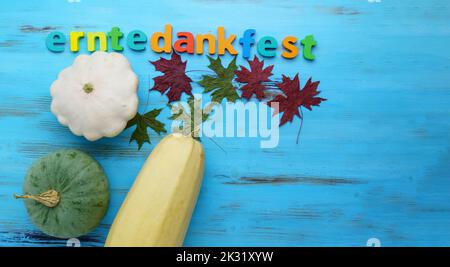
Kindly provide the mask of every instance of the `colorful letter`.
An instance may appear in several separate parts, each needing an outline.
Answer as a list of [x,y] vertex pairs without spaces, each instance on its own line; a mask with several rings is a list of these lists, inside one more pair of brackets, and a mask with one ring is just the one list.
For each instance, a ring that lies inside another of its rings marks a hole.
[[201,34],[197,34],[196,37],[196,53],[200,55],[203,54],[204,43],[205,39],[207,42],[208,40],[209,54],[215,54],[216,50],[216,41],[214,35],[210,34],[206,34],[202,35]]
[[[159,53],[163,52],[167,53],[171,53],[172,47],[172,25],[168,24],[166,26],[165,24],[164,32],[157,32],[152,35],[151,40],[151,47],[154,52]],[[159,47],[159,39],[163,39],[164,44],[163,47]]]
[[83,38],[84,36],[84,32],[70,32],[70,48],[72,52],[78,52],[79,50],[79,39]]
[[275,50],[277,47],[277,42],[275,38],[270,36],[265,36],[259,40],[257,46],[257,50],[260,55],[264,57],[275,57],[276,53]]
[[227,39],[225,39],[225,31],[224,27],[220,26],[219,28],[218,26],[218,55],[224,55],[226,49],[232,55],[236,55],[237,53],[232,44],[236,37],[236,35],[229,35],[231,36]]
[[190,54],[193,54],[194,52],[194,37],[192,33],[188,32],[181,32],[177,33],[177,38],[184,37],[184,39],[178,39],[174,44],[174,50],[180,53],[186,52]]
[[123,33],[121,32],[119,27],[113,27],[109,33],[108,34],[111,40],[111,48],[115,51],[123,51],[124,49],[120,44],[119,42],[122,37],[123,37]]
[[96,49],[96,39],[98,39],[100,48],[99,50],[103,51],[107,51],[107,37],[105,33],[103,32],[89,32],[88,35],[88,51],[91,52],[95,51]]
[[247,29],[244,33],[243,37],[239,39],[239,43],[243,46],[243,58],[248,59],[250,56],[250,51],[251,47],[255,42],[253,37],[256,31],[253,29]]
[[135,51],[144,51],[146,47],[147,37],[144,32],[138,30],[134,30],[129,33],[127,37],[127,44],[129,48]]
[[282,57],[289,59],[295,58],[298,54],[298,47],[296,46],[295,45],[297,41],[297,38],[292,36],[288,36],[284,38],[282,42],[282,46],[284,47],[285,51],[282,52]]
[[301,42],[304,47],[303,50],[303,57],[308,60],[314,60],[315,58],[315,57],[312,53],[312,47],[313,47],[317,44],[315,40],[314,39],[313,35],[307,35]]
[[60,32],[56,31],[54,32],[52,32],[48,35],[46,39],[46,43],[47,49],[51,51],[52,52],[57,52],[55,53],[63,52],[65,48],[64,46],[66,41],[66,38],[64,34]]

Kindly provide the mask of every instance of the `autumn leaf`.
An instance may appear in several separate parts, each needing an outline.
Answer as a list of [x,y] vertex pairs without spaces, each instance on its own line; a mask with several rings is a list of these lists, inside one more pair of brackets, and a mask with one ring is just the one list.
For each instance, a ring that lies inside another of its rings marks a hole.
[[[275,109],[274,114],[284,112],[280,121],[280,126],[284,125],[287,122],[291,122],[296,115],[301,119],[301,123],[297,139],[298,144],[298,137],[300,133],[303,117],[301,108],[302,106],[312,111],[312,106],[319,106],[322,101],[326,101],[326,99],[316,96],[321,92],[317,90],[320,81],[312,82],[310,78],[302,89],[300,89],[300,84],[298,74],[292,79],[283,75],[282,78],[282,82],[277,84],[277,86],[285,95],[278,95],[273,99],[266,103]],[[278,110],[274,104],[273,103],[278,103]]]
[[261,61],[255,56],[252,61],[248,61],[250,68],[250,70],[245,67],[241,66],[239,70],[235,72],[236,76],[237,76],[235,80],[240,83],[247,83],[239,89],[243,91],[242,96],[248,100],[255,94],[258,100],[262,100],[265,96],[265,92],[264,91],[268,89],[264,83],[272,81],[268,77],[272,76],[272,72],[274,65],[271,65],[265,68],[264,67],[264,60]]
[[195,139],[200,140],[199,135],[200,129],[200,125],[209,118],[210,113],[215,105],[212,103],[208,105],[202,110],[201,103],[201,99],[194,99],[194,97],[189,97],[188,102],[189,110],[188,112],[181,103],[177,103],[177,106],[170,105],[173,115],[168,118],[172,120],[177,120],[181,122],[181,124],[178,129],[174,129],[174,131],[180,132],[184,135],[191,136]]
[[138,145],[138,150],[140,150],[144,142],[150,143],[150,139],[147,131],[147,127],[149,127],[158,134],[158,135],[162,133],[167,133],[164,127],[164,123],[160,122],[156,118],[160,113],[162,109],[154,109],[148,112],[143,115],[137,113],[134,118],[129,121],[126,126],[126,130],[127,129],[135,125],[136,127],[132,134],[130,138],[130,144],[132,141],[136,141]]
[[268,106],[273,106],[273,103],[278,102],[279,106],[278,110],[275,110],[275,114],[282,112],[284,112],[280,122],[280,127],[287,122],[291,122],[296,115],[301,119],[303,119],[298,109],[302,106],[312,111],[312,106],[319,106],[321,102],[327,100],[323,98],[315,97],[321,92],[316,90],[319,84],[319,81],[311,82],[311,77],[307,82],[303,88],[304,89],[300,89],[300,84],[298,74],[292,79],[283,75],[282,78],[282,82],[277,84],[277,87],[283,91],[284,95],[278,95],[272,100],[268,102]]
[[215,72],[215,76],[207,75],[203,75],[202,79],[199,83],[204,89],[204,93],[208,93],[212,92],[211,96],[213,102],[221,103],[224,98],[226,98],[228,102],[235,102],[239,97],[233,84],[232,83],[237,69],[236,60],[236,56],[228,65],[226,69],[222,65],[220,57],[217,57],[217,59],[212,59],[214,58],[208,56],[210,63],[209,68]]
[[181,58],[177,53],[173,52],[170,60],[162,58],[156,61],[150,61],[150,63],[154,65],[156,70],[164,73],[164,75],[153,78],[154,82],[154,87],[150,90],[155,90],[161,92],[162,95],[168,90],[167,94],[166,94],[169,100],[169,104],[171,102],[180,100],[181,96],[183,92],[189,95],[192,95],[192,89],[191,84],[192,80],[186,75],[186,67],[187,61],[182,62]]

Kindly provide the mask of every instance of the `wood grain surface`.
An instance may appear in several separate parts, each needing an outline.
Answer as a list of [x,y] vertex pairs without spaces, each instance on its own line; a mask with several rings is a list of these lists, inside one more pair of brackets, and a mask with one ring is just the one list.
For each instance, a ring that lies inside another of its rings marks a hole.
[[[20,192],[25,173],[33,161],[49,152],[62,147],[79,148],[92,154],[103,166],[110,180],[111,188],[110,208],[100,227],[88,235],[80,238],[81,246],[102,246],[112,221],[146,157],[161,137],[152,134],[152,143],[137,151],[135,143],[128,144],[131,131],[127,130],[117,137],[90,142],[71,134],[67,128],[59,124],[51,112],[49,87],[61,69],[71,64],[77,55],[87,51],[84,43],[79,54],[71,53],[69,49],[59,54],[49,52],[44,45],[48,32],[58,30],[68,34],[71,30],[106,31],[118,25],[124,33],[138,28],[148,34],[163,30],[164,24],[171,23],[176,31],[190,31],[196,33],[215,32],[216,26],[224,26],[228,32],[241,36],[246,28],[255,28],[257,37],[272,35],[279,40],[288,35],[302,37],[312,33],[317,41],[315,49],[316,61],[308,62],[300,57],[289,61],[278,56],[265,62],[275,65],[274,76],[300,74],[302,84],[311,76],[320,82],[321,95],[329,100],[311,112],[305,111],[300,143],[295,144],[299,122],[298,118],[280,129],[280,144],[274,149],[260,149],[258,138],[218,138],[214,139],[225,151],[206,138],[202,141],[206,152],[206,171],[200,195],[185,242],[185,246],[365,246],[369,238],[378,238],[383,246],[449,246],[450,239],[450,2],[443,0],[382,1],[378,3],[362,0],[293,1],[237,0],[145,1],[83,0],[73,3],[64,0],[18,1],[1,1],[0,14],[0,246],[65,246],[67,240],[54,239],[43,234],[32,224],[21,201],[14,200],[13,193]],[[144,52],[134,52],[125,47],[124,55],[128,57],[139,78],[140,112],[165,106],[166,99],[157,92],[151,92],[148,107],[146,101],[152,78],[158,75],[149,61],[160,57],[148,49]],[[188,62],[188,70],[205,69],[208,63],[206,56],[183,56]],[[166,107],[160,117],[168,124],[169,111]],[[201,73],[192,72],[192,80],[198,81]],[[194,92],[201,92],[200,86],[194,83]],[[246,64],[239,55],[237,64]]]

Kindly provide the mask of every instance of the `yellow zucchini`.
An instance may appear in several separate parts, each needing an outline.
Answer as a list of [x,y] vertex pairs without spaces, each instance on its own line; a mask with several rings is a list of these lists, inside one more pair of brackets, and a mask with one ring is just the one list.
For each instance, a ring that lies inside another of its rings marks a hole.
[[122,205],[110,229],[105,246],[182,246],[184,239],[198,195],[203,177],[204,165],[204,152],[201,144],[192,138],[176,133],[167,136],[161,140],[147,159]]

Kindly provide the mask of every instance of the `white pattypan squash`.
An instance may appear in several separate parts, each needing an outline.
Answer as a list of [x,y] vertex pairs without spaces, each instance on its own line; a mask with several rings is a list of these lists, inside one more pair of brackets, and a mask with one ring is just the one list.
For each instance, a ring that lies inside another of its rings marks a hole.
[[138,85],[138,78],[131,68],[130,63],[122,54],[98,51],[90,55],[81,55],[75,58],[73,65],[61,71],[57,79],[51,86],[51,110],[61,124],[66,125],[75,135],[83,136],[90,141],[94,141],[102,137],[114,137],[123,131],[128,121],[134,117],[137,111],[138,103],[137,89]]

